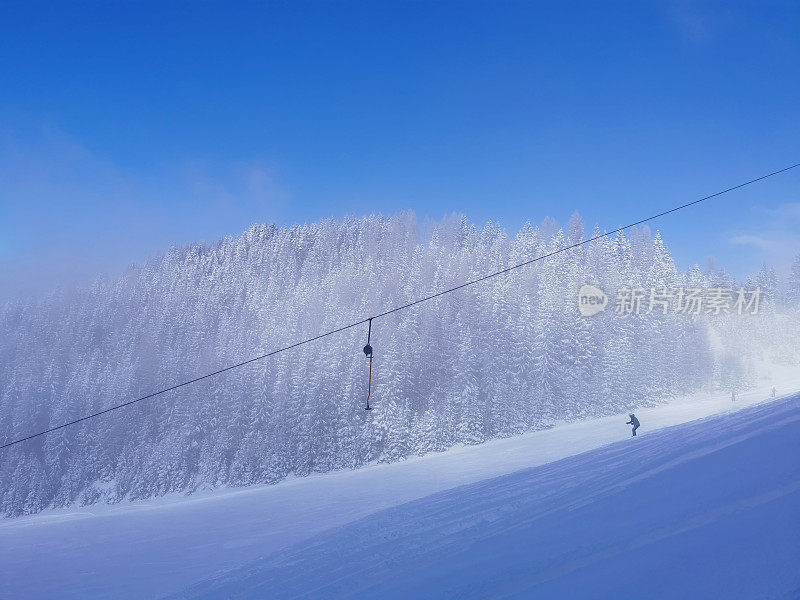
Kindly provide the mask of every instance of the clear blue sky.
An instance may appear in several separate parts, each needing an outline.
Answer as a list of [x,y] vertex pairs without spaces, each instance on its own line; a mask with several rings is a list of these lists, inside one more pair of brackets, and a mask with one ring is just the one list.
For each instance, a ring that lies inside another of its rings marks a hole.
[[[608,229],[800,160],[800,4],[795,2],[709,3],[680,2],[370,3],[67,3],[5,2],[0,13],[0,296],[31,292],[117,270],[171,245],[237,233],[253,222],[291,223],[333,216],[414,209],[422,219],[462,211],[479,223],[491,218],[514,230],[529,218],[534,223],[549,215],[563,222],[575,210]],[[741,275],[767,260],[781,267],[800,246],[800,170],[659,223],[681,267],[712,255]]]

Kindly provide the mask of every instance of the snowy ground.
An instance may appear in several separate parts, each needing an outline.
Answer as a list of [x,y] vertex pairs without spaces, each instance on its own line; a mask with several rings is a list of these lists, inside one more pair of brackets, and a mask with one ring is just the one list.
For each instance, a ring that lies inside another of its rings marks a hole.
[[[99,506],[52,511],[34,516],[0,522],[0,598],[153,598],[241,566],[289,547],[329,529],[334,537],[338,528],[375,512],[459,486],[482,481],[550,462],[628,438],[629,430],[622,415],[560,426],[554,429],[391,464],[297,479],[276,485],[215,492],[193,497],[178,496],[115,506]],[[766,401],[772,382],[764,381],[759,389],[743,394],[734,406],[728,396],[693,397],[664,406],[636,411],[643,425],[637,445],[656,444],[659,451],[670,452],[673,445],[694,440],[672,439],[659,429]],[[797,375],[779,373],[779,393],[800,389]],[[759,415],[793,406],[797,417],[797,402],[780,402],[755,409]],[[565,473],[551,480],[552,500],[562,485],[570,489],[570,477]],[[262,561],[254,568],[257,573],[269,572],[272,563]],[[602,451],[631,447],[630,443],[610,446]],[[633,461],[628,466],[639,472],[645,467]],[[619,571],[618,579],[629,581],[631,574]]]
[[356,522],[326,532],[306,542],[190,588],[175,598],[217,599],[268,598],[272,600],[308,598],[343,599],[484,599],[708,598],[743,599],[800,597],[800,395],[789,399],[661,431],[545,465],[447,491],[371,515]]

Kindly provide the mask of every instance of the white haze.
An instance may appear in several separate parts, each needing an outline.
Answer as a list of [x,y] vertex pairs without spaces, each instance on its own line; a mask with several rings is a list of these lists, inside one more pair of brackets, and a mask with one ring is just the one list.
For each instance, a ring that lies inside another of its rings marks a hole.
[[[660,236],[635,230],[629,236],[615,235],[378,320],[373,324],[375,410],[363,411],[366,394],[365,325],[5,450],[0,454],[0,512],[6,515],[30,514],[51,506],[145,498],[167,493],[265,482],[407,457],[553,426],[556,422],[612,414],[702,388],[745,389],[754,383],[760,359],[798,362],[800,274],[780,282],[767,267],[745,284],[765,288],[760,315],[702,316],[648,314],[622,318],[608,311],[587,319],[577,312],[577,289],[587,281],[610,291],[622,286],[738,285],[722,270],[678,272]],[[527,224],[514,237],[491,223],[479,228],[457,215],[422,231],[412,213],[331,220],[287,228],[258,224],[235,238],[177,248],[91,286],[37,300],[7,303],[0,310],[0,441],[7,442],[360,319],[581,240],[587,235],[577,215],[563,231],[548,219],[538,229]]]

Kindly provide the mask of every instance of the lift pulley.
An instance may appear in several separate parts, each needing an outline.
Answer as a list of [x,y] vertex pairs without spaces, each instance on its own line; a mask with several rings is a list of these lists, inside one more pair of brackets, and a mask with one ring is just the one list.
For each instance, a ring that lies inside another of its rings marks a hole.
[[363,350],[366,357],[369,361],[369,368],[368,391],[365,410],[373,410],[369,403],[371,394],[371,377],[372,369],[373,349],[370,344],[371,330],[372,318],[369,319],[368,336],[367,343]]

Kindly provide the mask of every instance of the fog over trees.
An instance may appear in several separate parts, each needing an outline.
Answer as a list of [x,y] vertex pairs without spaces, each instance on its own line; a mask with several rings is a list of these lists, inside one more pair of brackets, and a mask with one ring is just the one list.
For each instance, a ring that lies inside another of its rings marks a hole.
[[[661,236],[642,229],[605,238],[374,321],[372,335],[374,351],[372,411],[362,410],[367,393],[366,324],[13,447],[0,451],[0,513],[13,516],[72,503],[115,502],[223,486],[238,486],[387,461],[553,426],[556,422],[614,413],[703,389],[742,390],[755,383],[759,361],[800,363],[800,257],[785,278],[766,266],[745,281],[736,281],[716,264],[678,271]],[[57,292],[43,299],[9,302],[0,309],[0,443],[10,441],[364,318],[496,270],[551,252],[592,235],[575,215],[563,229],[550,219],[511,235],[491,222],[479,228],[460,215],[423,227],[410,212],[292,226],[256,225],[234,238],[176,248],[78,291]],[[623,316],[614,312],[615,291],[624,287],[687,287],[762,288],[759,314],[690,315],[658,310]],[[578,312],[578,289],[587,282],[609,293],[608,309],[588,318]]]

